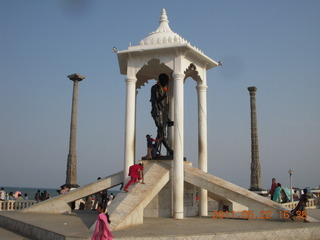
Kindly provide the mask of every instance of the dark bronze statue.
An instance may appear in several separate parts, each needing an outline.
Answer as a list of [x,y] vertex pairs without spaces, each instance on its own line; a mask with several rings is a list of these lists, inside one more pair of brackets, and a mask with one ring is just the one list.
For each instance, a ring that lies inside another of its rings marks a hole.
[[161,143],[164,145],[170,155],[173,155],[173,150],[169,145],[167,139],[167,127],[173,126],[173,122],[168,118],[169,110],[169,100],[167,95],[169,78],[167,74],[163,73],[159,75],[159,80],[151,89],[151,97],[150,101],[152,106],[151,114],[155,122],[157,129],[157,138],[156,138],[158,146],[158,151],[160,152],[159,148],[161,147]]

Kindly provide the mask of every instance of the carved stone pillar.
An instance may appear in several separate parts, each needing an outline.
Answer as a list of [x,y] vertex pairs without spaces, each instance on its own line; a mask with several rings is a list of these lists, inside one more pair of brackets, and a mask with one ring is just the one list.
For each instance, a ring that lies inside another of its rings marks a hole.
[[78,95],[78,82],[82,81],[85,77],[80,75],[81,74],[73,74],[68,76],[68,78],[74,82],[73,87],[73,95],[72,102],[71,119],[70,132],[69,151],[67,163],[66,180],[65,184],[67,184],[69,188],[80,187],[77,183],[77,165],[76,144],[76,139],[77,121],[77,117]]
[[253,86],[250,87],[248,87],[248,89],[250,94],[250,98],[251,120],[251,176],[250,189],[248,190],[255,191],[260,191],[262,190],[261,185],[261,170],[259,158],[258,134],[257,122],[256,105],[256,97],[255,99],[257,88]]

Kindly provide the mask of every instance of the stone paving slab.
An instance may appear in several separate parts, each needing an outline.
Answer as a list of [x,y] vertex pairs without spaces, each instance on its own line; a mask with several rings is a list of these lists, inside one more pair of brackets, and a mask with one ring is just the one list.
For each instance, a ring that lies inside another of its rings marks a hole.
[[[202,240],[247,239],[300,239],[320,239],[320,223],[305,223],[299,219],[293,222],[289,220],[281,221],[248,220],[238,219],[213,219],[209,217],[201,218],[192,217],[181,220],[177,220],[170,218],[144,218],[144,224],[113,232],[115,239],[131,240],[135,239],[150,240],[183,240]],[[89,228],[97,218],[97,213],[93,211],[84,211],[82,212],[76,212],[70,215],[58,215],[36,214],[13,212],[0,212],[0,217],[5,216],[24,222],[38,226],[41,229],[46,229],[50,232],[57,232],[63,240],[72,239],[91,239],[92,232]],[[25,238],[20,235],[14,236],[14,234],[0,227],[0,240],[36,240],[31,238]],[[308,214],[317,219],[320,219],[320,209],[308,210]]]

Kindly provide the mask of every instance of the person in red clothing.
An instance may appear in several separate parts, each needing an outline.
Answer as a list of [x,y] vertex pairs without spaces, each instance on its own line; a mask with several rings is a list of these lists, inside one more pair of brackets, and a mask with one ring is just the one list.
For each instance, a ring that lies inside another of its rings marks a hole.
[[129,174],[128,174],[131,178],[130,180],[124,188],[124,191],[128,192],[128,187],[133,183],[138,183],[141,179],[143,184],[144,184],[144,176],[143,172],[144,168],[143,167],[143,163],[138,163],[140,164],[135,164],[131,166],[130,166],[129,170]]
[[271,200],[273,200],[273,196],[275,191],[277,187],[277,183],[275,178],[272,178],[272,182],[270,191],[269,192],[271,196]]

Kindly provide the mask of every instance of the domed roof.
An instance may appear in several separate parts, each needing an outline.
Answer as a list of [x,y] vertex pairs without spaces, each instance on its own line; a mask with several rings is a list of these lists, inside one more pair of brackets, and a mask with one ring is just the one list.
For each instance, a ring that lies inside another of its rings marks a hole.
[[[139,45],[131,46],[131,42],[129,45],[127,50],[116,51],[118,58],[120,69],[121,74],[127,74],[128,67],[128,63],[136,61],[137,64],[145,64],[146,58],[158,59],[162,63],[168,63],[168,58],[166,57],[173,58],[179,55],[183,56],[183,58],[188,58],[188,61],[193,62],[201,63],[207,70],[214,67],[218,66],[218,63],[213,60],[207,56],[198,48],[192,45],[178,34],[174,32],[170,29],[167,15],[165,9],[162,10],[159,23],[159,27],[154,31],[149,34],[142,40],[141,40]],[[150,77],[148,74],[148,80]],[[139,86],[138,82],[136,86]],[[176,51],[179,49],[181,51]]]
[[160,23],[159,27],[155,31],[150,33],[147,37],[140,41],[140,45],[151,45],[158,44],[177,43],[186,43],[188,42],[179,35],[171,30],[168,23],[169,23],[166,13],[165,9],[162,9],[161,15],[159,23]]

